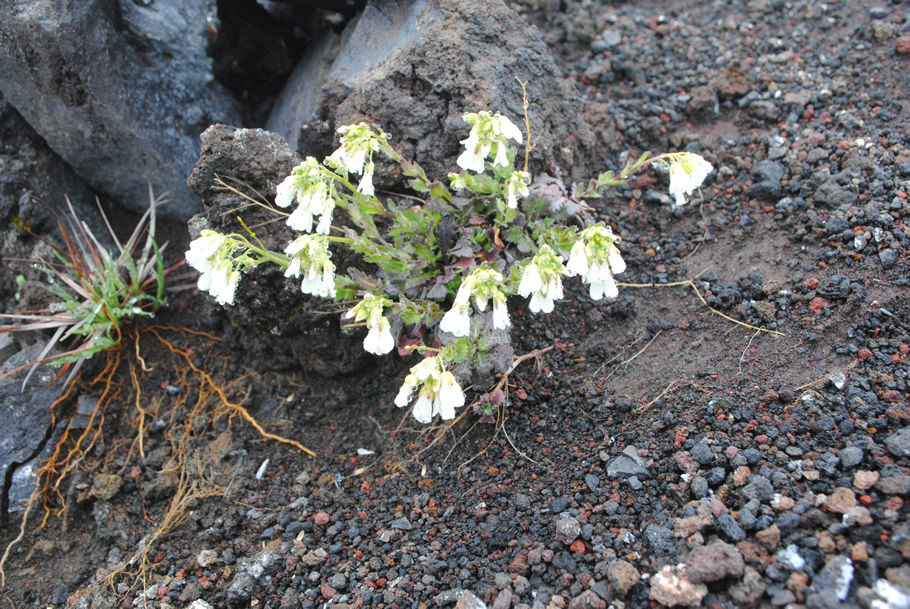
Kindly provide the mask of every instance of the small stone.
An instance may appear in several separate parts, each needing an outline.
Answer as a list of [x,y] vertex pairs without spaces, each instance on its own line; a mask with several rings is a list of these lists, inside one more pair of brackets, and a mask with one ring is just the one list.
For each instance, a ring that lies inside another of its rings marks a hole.
[[565,545],[570,545],[578,538],[581,533],[581,526],[578,520],[574,517],[567,515],[561,515],[555,520],[554,528],[557,540]]
[[854,487],[862,491],[867,490],[873,486],[879,481],[880,475],[878,471],[859,471],[854,474],[853,485]]
[[197,564],[203,569],[208,567],[218,560],[218,552],[210,549],[206,549],[201,551],[200,551],[196,558]]
[[866,541],[858,542],[853,546],[851,556],[854,561],[860,562],[864,562],[868,561],[869,557],[868,550],[868,546]]
[[910,494],[910,475],[899,473],[894,475],[883,477],[877,483],[876,488],[883,493],[890,495],[906,495]]
[[832,593],[837,600],[842,601],[847,598],[853,580],[854,570],[851,559],[841,555],[836,555],[827,562],[822,570],[814,576],[812,587],[816,592],[828,591]]
[[644,533],[652,551],[657,555],[670,555],[675,554],[677,547],[677,543],[674,534],[669,528],[655,524],[649,524],[645,529]]
[[330,521],[330,517],[328,513],[322,512],[317,512],[313,517],[315,525],[322,526],[326,524]]
[[844,515],[844,524],[857,524],[861,526],[867,526],[872,524],[873,520],[870,510],[863,506],[856,506],[847,510]]
[[848,446],[838,452],[838,455],[841,465],[846,469],[852,468],[860,464],[863,460],[864,452],[862,448],[858,446]]
[[91,491],[91,495],[103,501],[109,500],[118,493],[123,483],[122,478],[115,474],[102,474],[94,475]]
[[509,609],[512,603],[512,592],[509,587],[505,587],[498,593],[491,606],[491,609]]
[[699,606],[709,590],[705,584],[694,584],[688,579],[685,565],[671,566],[667,565],[651,578],[651,584],[649,598],[667,607],[671,607],[680,605],[687,606]]
[[781,534],[779,527],[775,524],[772,525],[755,533],[755,538],[757,542],[769,550],[773,551],[780,542]]
[[710,447],[702,442],[697,442],[689,451],[693,459],[700,464],[703,465],[711,463],[714,459],[714,454]]
[[674,520],[674,534],[679,538],[687,538],[700,531],[706,527],[712,525],[712,520],[709,516],[703,514]]
[[410,522],[406,517],[402,517],[391,521],[390,525],[392,528],[400,530],[410,530],[413,526]]
[[607,605],[605,601],[601,598],[592,590],[585,590],[569,602],[568,609],[606,609]]
[[755,606],[764,594],[766,587],[762,577],[760,573],[751,567],[745,567],[745,572],[741,581],[737,583],[729,589],[729,593],[737,607],[748,608]]
[[890,248],[886,248],[879,251],[878,255],[883,269],[889,269],[894,267],[897,262],[899,255],[895,249]]
[[749,482],[741,491],[743,495],[749,499],[754,499],[760,502],[765,502],[771,499],[774,493],[773,487],[770,481],[763,476],[758,475],[754,475],[749,478]]
[[797,546],[793,544],[789,544],[783,551],[777,553],[775,561],[778,564],[793,571],[802,571],[805,566],[805,560],[799,553]]
[[852,490],[842,487],[836,489],[834,493],[825,501],[825,506],[830,510],[834,512],[843,514],[857,505],[857,501],[855,493]]
[[679,451],[672,456],[681,472],[693,471],[698,469],[698,463],[688,451]]
[[895,47],[895,51],[899,54],[910,54],[910,36],[902,36],[897,39]]
[[898,432],[891,435],[885,441],[886,446],[891,454],[895,456],[902,457],[910,456],[910,425],[902,429]]
[[729,514],[721,514],[717,520],[717,526],[724,535],[726,537],[730,540],[736,542],[744,540],[746,535],[744,530],[740,526]]
[[708,583],[718,581],[727,577],[738,578],[743,575],[745,565],[741,553],[733,546],[724,542],[717,542],[696,548],[690,553],[686,563],[689,581],[696,583],[704,582]]
[[608,49],[619,45],[622,40],[622,35],[620,30],[612,28],[603,31],[601,36],[603,43]]
[[778,493],[774,495],[771,502],[771,506],[775,509],[779,511],[787,511],[792,509],[795,505],[795,501],[791,498],[787,496]]
[[636,476],[640,479],[649,479],[651,476],[647,469],[636,461],[627,455],[620,455],[609,462],[607,468],[608,477],[624,479],[632,476]]
[[747,466],[743,465],[738,467],[734,470],[733,477],[733,481],[735,486],[740,487],[745,485],[748,479],[751,474],[751,469]]
[[639,571],[630,563],[624,560],[618,559],[610,562],[607,566],[607,579],[609,583],[611,591],[620,596],[624,596],[639,582],[641,577]]
[[597,492],[600,482],[600,480],[598,476],[594,474],[586,474],[584,477],[586,484],[591,492]]
[[470,590],[465,590],[458,599],[454,609],[487,609],[486,604],[477,597]]

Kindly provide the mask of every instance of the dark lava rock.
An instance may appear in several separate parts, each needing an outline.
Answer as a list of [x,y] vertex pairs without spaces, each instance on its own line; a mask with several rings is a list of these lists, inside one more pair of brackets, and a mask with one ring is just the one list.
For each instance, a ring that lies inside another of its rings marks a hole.
[[[472,0],[454,3],[431,0],[395,3],[369,1],[360,16],[338,37],[330,33],[299,63],[275,105],[266,127],[284,136],[300,152],[317,156],[330,152],[335,143],[334,128],[363,120],[377,124],[392,135],[392,142],[404,156],[420,163],[431,178],[442,179],[457,166],[454,161],[460,152],[458,140],[467,137],[469,129],[462,119],[463,113],[487,110],[503,112],[518,124],[523,116],[521,87],[515,77],[527,82],[528,92],[535,105],[531,117],[533,133],[543,134],[534,157],[557,162],[560,166],[583,172],[587,150],[594,144],[590,129],[581,124],[581,115],[537,29],[524,22],[519,15],[500,0]],[[453,66],[471,66],[466,71]]]
[[650,524],[645,529],[644,534],[651,548],[656,555],[670,555],[676,552],[677,540],[672,530],[666,527],[654,524]]
[[30,368],[25,368],[7,376],[11,371],[37,359],[44,345],[38,342],[10,358],[0,368],[0,476],[10,481],[8,496],[10,509],[18,511],[24,507],[35,487],[35,470],[32,466],[20,467],[34,459],[47,459],[51,447],[45,445],[45,437],[52,424],[52,417],[48,405],[54,402],[62,388],[61,383],[54,383],[59,371],[45,365],[39,366],[32,375],[26,391],[22,392],[22,384]]
[[724,536],[732,541],[737,542],[744,540],[746,535],[744,530],[739,525],[729,514],[724,513],[719,516],[717,520],[716,526]]
[[769,500],[773,497],[774,490],[770,481],[763,476],[757,475],[751,476],[747,485],[741,491],[742,495],[750,499],[755,499],[761,502],[765,502]]
[[816,203],[824,205],[830,208],[837,209],[845,208],[855,203],[857,199],[857,195],[844,189],[833,180],[829,180],[821,184],[816,190],[813,196]]
[[140,213],[147,209],[149,182],[157,192],[171,192],[171,200],[158,212],[185,221],[198,209],[198,203],[183,183],[198,154],[197,136],[213,121],[240,122],[239,108],[228,92],[213,80],[206,51],[207,40],[204,26],[209,10],[209,0],[160,0],[152,3],[118,2],[115,7],[105,0],[86,0],[60,10],[54,0],[13,0],[0,7],[0,86],[6,98],[62,158],[92,187],[109,195],[124,207]]
[[639,479],[649,479],[651,476],[647,469],[629,456],[625,455],[620,455],[609,462],[607,469],[607,473],[609,477],[623,479],[631,477],[636,477]]

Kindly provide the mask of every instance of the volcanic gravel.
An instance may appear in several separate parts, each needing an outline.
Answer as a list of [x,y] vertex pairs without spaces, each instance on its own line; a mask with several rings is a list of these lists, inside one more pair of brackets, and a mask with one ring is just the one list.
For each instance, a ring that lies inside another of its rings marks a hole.
[[[591,301],[576,279],[566,281],[566,297],[549,316],[513,313],[515,352],[556,347],[512,374],[508,405],[493,422],[472,415],[436,441],[391,404],[407,363],[382,360],[356,378],[329,380],[271,373],[249,378],[251,411],[272,431],[295,437],[320,454],[316,459],[261,437],[237,420],[205,420],[220,443],[222,497],[197,501],[180,527],[155,544],[151,575],[138,582],[122,577],[110,588],[95,578],[132,553],[169,497],[160,475],[171,450],[161,431],[148,433],[145,462],[110,459],[113,467],[141,466],[116,489],[86,475],[99,492],[69,511],[68,534],[54,524],[31,533],[11,559],[6,592],[18,606],[107,606],[194,607],[584,608],[673,606],[831,608],[910,608],[910,463],[908,246],[910,5],[893,3],[757,0],[613,3],[528,1],[516,6],[541,31],[585,107],[589,122],[612,138],[602,166],[615,169],[634,153],[683,149],[702,153],[717,169],[685,208],[670,210],[666,173],[651,169],[595,204],[620,235],[629,270],[618,279],[655,287],[626,287],[615,302]],[[230,335],[221,344],[200,347],[200,355],[231,357]],[[244,367],[228,362],[221,379],[239,376]],[[707,308],[752,326],[738,325]]]

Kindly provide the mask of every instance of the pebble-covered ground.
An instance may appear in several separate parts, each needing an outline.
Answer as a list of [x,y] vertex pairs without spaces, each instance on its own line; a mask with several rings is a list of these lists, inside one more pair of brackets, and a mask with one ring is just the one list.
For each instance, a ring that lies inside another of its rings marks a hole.
[[[317,458],[261,437],[240,419],[199,414],[189,428],[196,441],[195,462],[219,495],[188,503],[183,524],[153,544],[143,576],[103,577],[131,557],[182,483],[171,469],[180,440],[175,412],[203,393],[191,378],[181,385],[163,352],[152,391],[159,408],[139,459],[131,440],[106,439],[105,474],[75,474],[66,517],[30,534],[11,556],[4,594],[15,606],[281,607],[635,608],[660,606],[832,608],[910,608],[910,412],[908,408],[910,191],[910,4],[781,0],[602,3],[584,1],[522,3],[527,20],[539,26],[595,125],[613,145],[601,151],[605,168],[622,166],[625,151],[685,149],[702,153],[717,169],[688,207],[671,212],[665,175],[649,171],[597,205],[620,234],[628,269],[621,280],[655,287],[626,287],[613,303],[593,302],[573,279],[564,300],[551,316],[514,315],[517,352],[556,347],[512,374],[509,405],[494,422],[468,417],[436,442],[391,404],[404,368],[385,361],[355,379],[318,380],[271,373],[252,376],[234,360],[230,331],[220,343],[176,332],[171,339],[197,356],[274,433],[292,436],[318,452]],[[194,309],[187,299],[174,315],[181,324]]]

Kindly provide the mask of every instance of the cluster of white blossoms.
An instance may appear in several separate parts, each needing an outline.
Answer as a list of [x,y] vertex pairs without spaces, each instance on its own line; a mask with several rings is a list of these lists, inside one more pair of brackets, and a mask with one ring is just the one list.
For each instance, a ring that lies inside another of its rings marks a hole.
[[409,405],[415,391],[420,387],[412,412],[415,419],[420,423],[429,424],[438,413],[444,421],[455,418],[455,409],[465,404],[465,396],[453,374],[445,369],[441,356],[425,357],[421,362],[412,367],[396,397],[395,404],[399,407],[405,407]]
[[215,298],[218,303],[232,305],[234,301],[234,296],[239,279],[239,271],[235,269],[232,261],[230,245],[224,235],[211,230],[206,229],[201,231],[200,236],[191,242],[190,248],[185,255],[188,264],[201,273],[197,284],[199,291],[207,291]]
[[675,208],[686,203],[685,196],[695,191],[704,181],[713,168],[711,164],[698,154],[687,152],[664,154],[664,162],[668,165],[670,178],[669,193],[675,197]]
[[566,265],[566,274],[570,276],[579,275],[585,283],[590,284],[590,297],[595,300],[605,297],[611,300],[619,294],[613,275],[622,273],[626,267],[619,250],[614,243],[620,239],[614,235],[608,226],[597,224],[580,231],[578,239],[571,250],[569,259]]
[[392,304],[391,300],[372,294],[367,294],[359,303],[345,313],[345,319],[353,319],[358,322],[366,321],[368,332],[363,343],[364,348],[367,352],[377,355],[383,355],[389,353],[395,347],[395,340],[391,333],[390,323],[383,313],[385,307]]
[[347,173],[363,174],[356,190],[365,196],[374,196],[375,192],[372,180],[374,169],[372,154],[381,147],[374,130],[366,123],[362,122],[357,125],[342,126],[336,131],[341,135],[340,140],[341,146],[332,153],[327,159],[329,163],[344,169]]
[[469,276],[465,277],[460,286],[451,309],[445,314],[440,323],[440,329],[457,337],[469,336],[471,327],[470,316],[470,298],[474,296],[474,303],[478,310],[482,312],[486,310],[488,299],[493,301],[493,328],[498,329],[507,329],[510,325],[505,295],[502,289],[503,277],[498,271],[488,268],[477,268]]
[[286,224],[295,230],[306,232],[312,231],[314,216],[319,216],[319,222],[315,231],[322,234],[329,234],[335,202],[333,187],[327,180],[319,163],[314,157],[307,157],[303,162],[292,170],[291,174],[277,186],[275,204],[283,208],[288,207],[296,199],[298,206],[287,219]]
[[488,111],[482,111],[478,113],[468,113],[463,116],[464,120],[472,125],[469,137],[461,142],[465,147],[465,151],[457,158],[457,164],[464,169],[473,171],[477,173],[483,173],[485,169],[485,161],[492,151],[495,155],[493,162],[493,166],[509,167],[511,163],[508,157],[508,145],[507,140],[511,139],[519,143],[523,141],[522,132],[510,119],[498,113],[493,114]]
[[533,312],[551,313],[554,307],[554,301],[563,298],[563,290],[561,277],[565,272],[565,267],[562,262],[563,258],[555,253],[549,245],[543,245],[538,252],[525,267],[518,288],[518,293],[524,297],[530,296],[529,309]]
[[323,297],[332,297],[336,295],[334,270],[335,266],[331,261],[331,254],[328,248],[328,241],[325,236],[317,234],[303,234],[290,243],[284,251],[291,258],[284,273],[285,277],[299,277],[303,274],[301,289],[303,293]]

